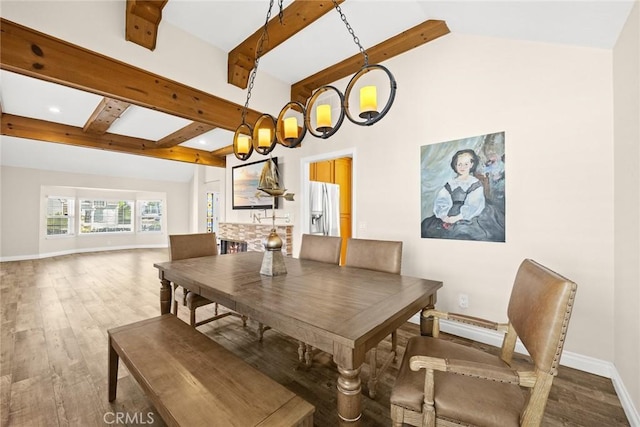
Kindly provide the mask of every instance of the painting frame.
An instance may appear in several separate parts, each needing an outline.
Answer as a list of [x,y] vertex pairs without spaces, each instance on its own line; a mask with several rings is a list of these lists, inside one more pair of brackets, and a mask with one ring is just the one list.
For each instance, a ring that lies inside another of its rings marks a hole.
[[[232,197],[232,210],[240,210],[257,209],[262,210],[267,209],[278,208],[278,197],[272,197],[258,189],[258,184],[261,173],[264,166],[269,159],[265,159],[249,163],[242,164],[232,167],[231,183]],[[277,167],[277,157],[271,158]]]

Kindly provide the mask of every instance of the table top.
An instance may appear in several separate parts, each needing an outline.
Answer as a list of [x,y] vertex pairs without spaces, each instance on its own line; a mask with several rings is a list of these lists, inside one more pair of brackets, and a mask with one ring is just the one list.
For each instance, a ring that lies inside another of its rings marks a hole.
[[189,259],[154,264],[160,271],[161,278],[168,280],[296,338],[331,352],[336,343],[349,348],[364,347],[365,351],[374,346],[388,333],[398,327],[431,302],[437,290],[442,286],[442,282],[414,277],[341,266],[301,259],[284,257],[287,274],[279,276],[264,276],[259,273],[263,256],[260,252],[241,253]]

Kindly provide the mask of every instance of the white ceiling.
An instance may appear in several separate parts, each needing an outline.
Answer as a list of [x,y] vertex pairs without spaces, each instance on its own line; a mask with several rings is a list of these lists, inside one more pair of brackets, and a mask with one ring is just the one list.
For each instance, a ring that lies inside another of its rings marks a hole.
[[[633,0],[508,1],[348,0],[340,6],[352,28],[365,49],[381,42],[428,19],[440,19],[446,21],[452,33],[479,35],[608,49],[613,47],[633,5]],[[93,173],[110,176],[130,176],[133,170],[147,170],[151,179],[186,180],[189,165],[123,154],[112,153],[48,143],[47,150],[39,150],[44,144],[2,137],[0,164],[5,165]],[[293,83],[357,53],[358,49],[337,12],[332,11],[260,59],[259,70],[289,83]],[[269,4],[266,0],[256,1],[236,1],[170,0],[164,9],[161,25],[174,25],[226,51],[230,50],[263,25]],[[0,70],[0,101],[3,112],[82,127],[101,100],[100,96]],[[156,141],[190,123],[186,120],[144,108],[132,106],[114,123],[109,132]],[[212,150],[232,144],[232,132],[216,129],[181,145],[206,150]],[[71,167],[69,159],[88,158],[90,151],[106,160],[77,162]],[[149,160],[163,162],[163,168],[150,167]],[[277,0],[275,0],[271,17],[278,15]],[[28,148],[36,148],[36,153],[27,153]],[[111,165],[106,159],[113,159],[118,165]],[[284,0],[285,8],[293,0]],[[56,106],[59,112],[49,111]],[[142,162],[139,167],[128,167]]]

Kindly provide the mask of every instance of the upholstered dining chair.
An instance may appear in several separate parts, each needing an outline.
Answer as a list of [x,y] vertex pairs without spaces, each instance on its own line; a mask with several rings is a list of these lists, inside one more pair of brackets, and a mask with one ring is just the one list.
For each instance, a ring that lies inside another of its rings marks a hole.
[[[345,266],[361,268],[395,274],[400,274],[402,259],[402,241],[374,240],[350,238],[347,243]],[[368,361],[370,372],[368,384],[368,393],[371,398],[375,398],[377,382],[380,376],[388,367],[393,362],[397,361],[397,335],[395,330],[391,335],[391,349],[386,360],[385,360],[380,368],[378,368],[377,357],[377,348],[375,347],[369,350]]]
[[[332,236],[302,234],[301,248],[299,255],[299,259],[304,259],[338,265],[340,261],[342,242],[342,237]],[[300,363],[304,363],[308,368],[312,363],[312,350],[311,346],[299,340],[299,345],[298,354]]]
[[[433,337],[420,336],[410,338],[390,397],[392,425],[398,427],[406,423],[415,426],[540,426],[551,386],[557,371],[577,289],[576,284],[532,260],[526,259],[521,263],[515,278],[507,311],[508,323],[497,323],[465,315],[440,312],[436,310],[427,310],[423,315],[433,319]],[[505,333],[500,356],[495,356],[481,350],[438,338],[440,319],[462,322]],[[512,359],[518,337],[530,355],[532,363],[524,369],[515,367]]]
[[[200,257],[218,255],[216,233],[195,233],[193,234],[178,234],[169,236],[170,258],[171,261]],[[226,311],[219,314],[217,303],[185,289],[183,299],[183,304],[186,305],[190,312],[190,325],[195,328],[196,327],[224,317],[232,315],[240,317],[243,321],[243,325],[246,326],[246,317],[232,311]],[[214,311],[214,316],[200,321],[196,321],[196,309],[212,303],[215,304]],[[173,283],[173,314],[177,316],[178,312],[178,301],[175,294],[180,284]]]

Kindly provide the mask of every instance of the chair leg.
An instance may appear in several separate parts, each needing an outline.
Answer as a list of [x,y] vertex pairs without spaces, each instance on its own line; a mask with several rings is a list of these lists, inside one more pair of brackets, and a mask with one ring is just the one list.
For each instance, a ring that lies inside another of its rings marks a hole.
[[196,326],[196,312],[195,308],[191,308],[190,311],[190,327],[191,325],[194,329]]
[[312,352],[313,348],[311,345],[307,344],[305,346],[305,364],[307,367],[311,367],[312,363]]
[[[258,327],[259,337],[259,341],[262,342],[264,334],[264,332],[272,328],[270,326],[266,326],[262,323],[259,322]],[[243,320],[243,326],[246,326],[246,316],[241,316]]]

